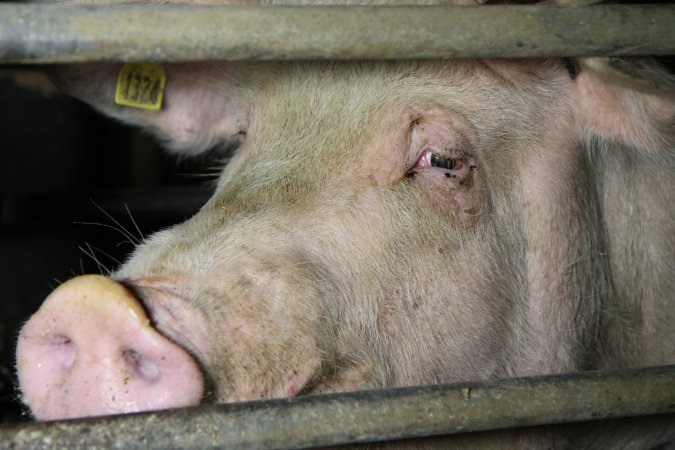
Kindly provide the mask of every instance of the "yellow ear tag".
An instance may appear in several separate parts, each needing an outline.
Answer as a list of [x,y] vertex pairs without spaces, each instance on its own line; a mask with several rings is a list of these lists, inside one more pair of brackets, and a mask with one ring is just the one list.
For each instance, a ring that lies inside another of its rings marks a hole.
[[166,76],[163,64],[151,63],[126,63],[122,67],[119,73],[116,87],[115,98],[114,100],[116,104],[137,108],[158,111],[161,109],[166,82]]

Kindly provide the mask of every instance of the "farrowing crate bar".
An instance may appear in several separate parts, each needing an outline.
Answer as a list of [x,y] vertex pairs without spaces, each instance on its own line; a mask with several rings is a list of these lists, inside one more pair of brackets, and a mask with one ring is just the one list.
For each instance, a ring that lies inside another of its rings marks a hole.
[[57,63],[95,61],[185,61],[208,60],[373,59],[474,57],[545,57],[656,55],[675,54],[675,4],[549,6],[543,5],[472,7],[450,6],[429,7],[279,6],[266,7],[159,5],[97,5],[27,4],[0,4],[0,63]]
[[[166,411],[66,421],[19,424],[0,427],[1,448],[14,449],[64,448],[149,449],[183,448],[272,449],[295,449],[496,429],[675,412],[675,365],[655,368],[496,380],[489,382],[463,383],[302,397],[291,399],[204,406]],[[665,420],[675,420],[675,414]]]

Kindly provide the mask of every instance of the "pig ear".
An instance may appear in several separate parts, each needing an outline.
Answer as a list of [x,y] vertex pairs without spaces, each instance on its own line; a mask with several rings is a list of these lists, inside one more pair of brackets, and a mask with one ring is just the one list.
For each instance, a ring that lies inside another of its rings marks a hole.
[[172,151],[190,154],[196,154],[237,138],[246,132],[250,94],[238,77],[238,65],[225,63],[211,63],[167,64],[162,66],[165,75],[161,108],[156,111],[121,105],[114,101],[122,64],[107,63],[64,66],[53,69],[50,74],[55,83],[66,92],[85,101],[106,114],[125,122],[145,128],[165,142],[166,146]]
[[675,77],[650,59],[635,59],[585,58],[578,60],[578,72],[574,80],[575,86],[576,119],[582,130],[636,149],[643,155],[657,162],[667,163],[675,169],[675,84]]

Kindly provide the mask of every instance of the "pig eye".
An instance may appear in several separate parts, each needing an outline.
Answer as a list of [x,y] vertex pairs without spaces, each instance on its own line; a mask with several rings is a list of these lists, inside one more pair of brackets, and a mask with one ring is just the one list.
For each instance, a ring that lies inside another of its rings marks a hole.
[[470,155],[454,156],[449,157],[441,154],[441,150],[425,150],[411,169],[406,172],[406,178],[414,178],[419,173],[428,173],[430,174],[441,173],[450,178],[463,178],[469,175],[477,167],[476,158]]
[[469,163],[466,157],[446,157],[432,151],[425,151],[415,165],[415,168],[437,168],[455,171],[462,171]]
[[429,152],[428,162],[431,167],[437,167],[446,169],[451,170],[455,170],[463,161],[462,159],[444,158],[440,157],[433,153]]

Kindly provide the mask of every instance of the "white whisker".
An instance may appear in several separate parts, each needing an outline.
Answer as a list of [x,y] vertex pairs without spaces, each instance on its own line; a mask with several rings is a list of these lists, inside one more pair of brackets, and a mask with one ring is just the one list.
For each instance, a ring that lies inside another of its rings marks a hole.
[[98,226],[111,229],[118,232],[124,236],[127,240],[120,243],[126,243],[130,244],[134,246],[141,244],[135,237],[129,234],[126,230],[120,229],[114,226],[107,224],[95,222],[73,222],[74,224],[83,225],[91,225]]
[[125,203],[124,202],[124,206],[129,216],[129,217],[133,224],[140,238],[139,243],[142,242],[145,238],[144,234],[141,231],[137,223],[133,217],[127,204]]
[[91,199],[90,200],[93,205],[107,217],[116,225],[119,227],[121,232],[135,245],[141,244],[141,240],[139,240],[120,223],[112,216],[108,213]]
[[99,248],[91,246],[88,246],[91,248],[102,254],[107,257],[118,265],[121,265],[121,262],[117,259],[112,256],[108,253]]
[[78,247],[84,254],[88,256],[97,264],[100,275],[104,275],[104,270],[108,276],[112,272],[100,262],[92,248],[89,243],[84,243],[88,247],[89,251],[88,251],[82,247]]

